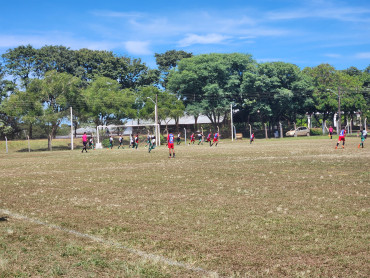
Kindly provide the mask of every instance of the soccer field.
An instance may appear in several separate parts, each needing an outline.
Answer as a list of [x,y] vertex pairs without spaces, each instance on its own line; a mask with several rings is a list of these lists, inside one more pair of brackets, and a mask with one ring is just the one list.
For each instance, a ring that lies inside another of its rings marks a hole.
[[97,150],[82,154],[80,150],[64,151],[0,154],[0,277],[262,277],[368,277],[370,272],[369,234],[370,140],[365,140],[365,149],[358,149],[359,138],[347,138],[346,148],[335,150],[336,138],[297,138],[258,140],[250,146],[248,139],[235,142],[221,141],[217,147],[205,145],[175,146],[176,158],[168,159],[168,150],[164,145],[148,153],[142,143],[137,150],[129,149]]

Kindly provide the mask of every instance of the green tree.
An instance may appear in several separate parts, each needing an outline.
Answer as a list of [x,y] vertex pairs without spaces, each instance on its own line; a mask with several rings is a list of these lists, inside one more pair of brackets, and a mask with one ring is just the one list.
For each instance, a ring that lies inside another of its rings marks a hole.
[[33,75],[35,75],[35,70],[37,58],[37,50],[30,45],[24,46],[23,45],[12,49],[7,50],[2,56],[4,61],[7,74],[13,77],[15,81],[20,81],[21,85],[27,88],[28,85]]
[[46,72],[44,79],[33,79],[27,92],[37,97],[43,108],[43,115],[39,117],[40,123],[45,129],[46,133],[48,136],[48,147],[50,151],[52,148],[52,140],[55,136],[62,120],[69,115],[70,99],[72,95],[80,94],[80,80],[66,73],[58,73],[55,71]]
[[134,93],[128,89],[120,89],[119,83],[115,80],[105,77],[98,77],[85,89],[83,93],[85,100],[88,114],[96,126],[101,125],[116,124],[125,118],[134,118],[136,114],[134,107],[135,99]]
[[310,80],[302,74],[301,70],[295,65],[289,63],[279,62],[272,62],[270,63],[263,63],[258,65],[256,72],[248,72],[244,74],[242,89],[243,95],[245,95],[244,104],[252,108],[252,113],[263,122],[277,123],[281,120],[287,120],[291,122],[295,122],[298,115],[310,111],[312,88],[310,84]]
[[211,121],[215,125],[220,123],[221,117],[225,120],[230,108],[231,103],[237,104],[239,99],[243,98],[241,88],[243,77],[243,73],[254,68],[255,62],[250,55],[234,53],[235,54],[211,54],[195,56],[180,61],[177,68],[171,71],[168,78],[168,89],[176,94],[183,100],[186,105],[192,104],[197,106]]
[[72,75],[76,75],[77,66],[77,62],[76,58],[75,51],[68,48],[64,46],[59,46],[47,45],[37,50],[36,57],[36,61],[35,70],[36,74],[40,79],[44,76],[46,72],[54,70],[60,73],[67,73]]
[[166,88],[168,80],[168,75],[171,69],[175,68],[177,66],[178,62],[184,58],[189,58],[193,56],[193,54],[191,53],[186,52],[182,50],[176,51],[178,50],[169,50],[164,53],[160,54],[159,53],[155,53],[156,63],[161,74],[161,85],[165,88]]

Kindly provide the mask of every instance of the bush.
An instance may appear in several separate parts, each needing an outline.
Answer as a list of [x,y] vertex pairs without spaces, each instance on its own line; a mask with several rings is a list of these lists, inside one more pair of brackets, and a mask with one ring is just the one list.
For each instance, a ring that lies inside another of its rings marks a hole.
[[105,138],[107,139],[103,139],[102,144],[103,147],[105,148],[109,148],[110,147],[110,143],[109,138]]
[[323,135],[322,128],[311,128],[310,131],[310,135]]

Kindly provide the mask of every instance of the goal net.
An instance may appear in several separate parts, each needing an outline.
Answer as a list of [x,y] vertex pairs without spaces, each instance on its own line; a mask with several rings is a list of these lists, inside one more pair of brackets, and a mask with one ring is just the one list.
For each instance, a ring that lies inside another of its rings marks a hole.
[[153,124],[139,124],[137,125],[103,125],[97,126],[96,135],[96,149],[100,149],[104,147],[104,143],[108,141],[111,136],[115,142],[118,142],[118,138],[122,137],[126,145],[130,144],[130,138],[139,135],[140,141],[145,143],[148,135],[154,135],[156,139],[156,145],[159,146],[160,144],[160,126]]

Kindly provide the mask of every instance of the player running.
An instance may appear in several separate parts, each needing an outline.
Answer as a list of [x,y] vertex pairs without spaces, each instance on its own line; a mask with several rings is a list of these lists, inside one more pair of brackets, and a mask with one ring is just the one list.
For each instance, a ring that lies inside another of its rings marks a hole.
[[83,146],[82,153],[83,153],[84,149],[87,154],[87,147],[86,149],[88,141],[86,132],[85,131],[82,137]]
[[89,149],[94,149],[93,139],[92,136],[89,140]]
[[151,136],[148,132],[147,139],[146,143],[145,148],[148,146],[150,146],[151,140]]
[[109,146],[111,150],[113,147],[113,138],[111,135],[109,139],[110,145]]
[[207,139],[207,143],[208,141],[210,146],[211,146],[211,139],[212,135],[211,131],[208,135],[206,141]]
[[346,132],[347,131],[343,128],[340,132],[337,144],[335,148],[336,149],[337,149],[341,141],[343,142],[342,144],[342,148],[344,148],[345,140]]
[[364,128],[362,132],[361,133],[361,142],[358,146],[359,149],[360,147],[361,145],[363,149],[364,147],[364,142],[367,137],[367,132],[365,128]]
[[190,141],[189,146],[192,142],[194,145],[195,140],[195,136],[193,132],[190,137]]
[[169,158],[171,158],[171,150],[172,148],[172,152],[173,158],[175,158],[174,143],[174,136],[171,132],[170,135],[169,133],[167,139],[167,143],[169,150]]
[[214,134],[214,138],[213,141],[211,145],[212,147],[215,143],[217,147],[219,135],[217,132]]
[[250,143],[251,145],[253,141],[254,142],[255,137],[253,132],[250,136]]
[[150,136],[150,141],[148,150],[149,154],[153,148],[154,149],[156,145],[156,143],[155,136],[153,135]]
[[136,134],[135,139],[135,147],[137,150],[139,143],[139,136],[140,135]]
[[200,133],[198,135],[198,142],[199,140],[198,145],[202,144],[203,146],[202,138],[203,140],[203,135],[204,134]]

